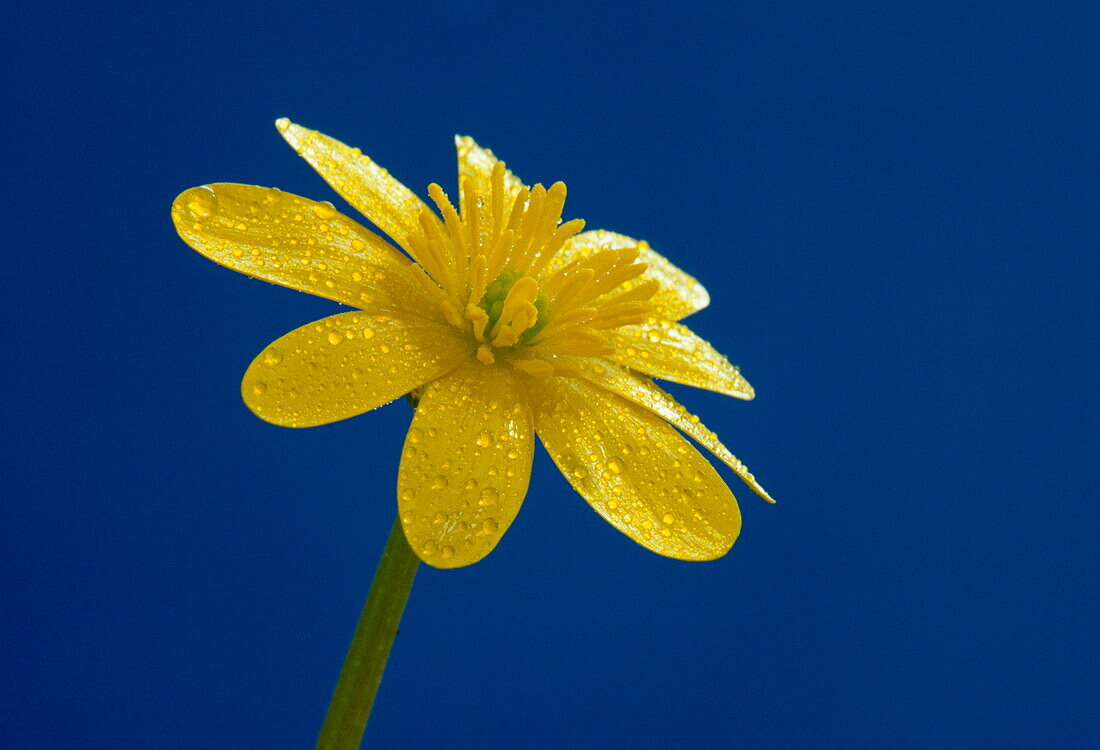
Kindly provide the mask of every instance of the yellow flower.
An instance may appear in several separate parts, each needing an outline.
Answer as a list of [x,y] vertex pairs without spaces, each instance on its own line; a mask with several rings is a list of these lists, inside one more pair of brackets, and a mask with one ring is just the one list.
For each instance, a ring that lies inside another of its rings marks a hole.
[[254,277],[359,308],[300,327],[275,341],[255,358],[243,378],[242,395],[249,408],[264,420],[291,428],[321,425],[366,412],[411,392],[420,396],[398,468],[398,505],[407,540],[422,561],[443,569],[471,564],[490,552],[513,521],[527,491],[536,433],[565,477],[601,516],[636,542],[662,555],[689,560],[715,559],[727,552],[740,531],[740,513],[732,493],[709,462],[676,430],[688,435],[728,465],[761,497],[771,500],[742,463],[704,425],[650,380],[650,376],[751,400],[754,391],[735,366],[678,321],[709,304],[709,295],[698,282],[652,250],[647,243],[604,231],[584,231],[581,219],[559,223],[566,194],[565,184],[527,187],[492,154],[467,137],[457,137],[459,176],[458,209],[435,183],[427,190],[439,214],[360,151],[282,118],[275,123],[283,137],[340,194],[408,254],[324,203],[267,188],[222,183],[185,190],[173,203],[172,217],[182,239],[213,261]]

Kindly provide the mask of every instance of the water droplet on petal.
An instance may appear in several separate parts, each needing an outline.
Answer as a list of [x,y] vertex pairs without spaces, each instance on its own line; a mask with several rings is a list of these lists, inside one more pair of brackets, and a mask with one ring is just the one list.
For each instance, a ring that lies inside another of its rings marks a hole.
[[492,435],[487,431],[481,431],[476,440],[477,445],[483,448],[489,447],[492,443]]
[[613,457],[608,462],[607,466],[608,470],[614,474],[621,474],[623,470],[623,460],[618,457]]
[[278,365],[282,361],[283,356],[280,350],[273,346],[265,350],[263,357],[263,361],[265,365],[272,366]]
[[408,435],[408,441],[414,443],[418,443],[422,440],[423,436],[423,432],[420,428],[414,427],[409,430]]
[[441,557],[444,559],[450,559],[454,557],[455,553],[454,547],[448,545],[443,547],[441,551]]
[[336,210],[333,204],[326,202],[319,202],[313,205],[313,213],[319,218],[326,220],[330,219],[336,216]]
[[486,487],[481,492],[479,498],[479,505],[484,506],[491,506],[495,504],[499,501],[500,495],[499,491],[494,487]]
[[433,540],[429,540],[424,542],[421,548],[421,552],[426,556],[431,556],[435,554],[438,548],[438,544]]
[[281,117],[276,120],[275,124],[277,128],[281,133],[287,130],[291,124],[289,119],[285,117]]
[[362,330],[362,337],[365,339],[370,339],[374,337],[375,333],[373,329],[368,327]]
[[257,380],[253,385],[253,392],[257,395],[262,395],[267,392],[268,388],[267,384],[263,381]]
[[344,337],[342,333],[335,330],[329,332],[327,337],[330,344],[337,345],[344,341]]
[[445,489],[448,485],[448,480],[445,476],[441,475],[437,475],[434,480],[432,486],[433,489]]
[[204,218],[213,214],[217,211],[218,201],[218,197],[212,188],[206,186],[202,186],[193,190],[188,202],[187,207],[193,215],[200,218]]

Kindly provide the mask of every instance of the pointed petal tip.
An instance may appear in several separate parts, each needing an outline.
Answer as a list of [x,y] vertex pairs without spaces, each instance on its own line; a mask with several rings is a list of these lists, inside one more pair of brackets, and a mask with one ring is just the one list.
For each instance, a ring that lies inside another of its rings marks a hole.
[[292,124],[288,117],[278,117],[274,122],[276,129],[281,133],[286,131]]

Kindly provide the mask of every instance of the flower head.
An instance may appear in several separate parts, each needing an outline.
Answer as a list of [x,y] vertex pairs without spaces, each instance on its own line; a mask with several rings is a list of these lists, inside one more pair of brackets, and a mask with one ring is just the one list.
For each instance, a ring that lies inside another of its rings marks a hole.
[[679,433],[685,433],[728,465],[762,498],[771,499],[717,437],[649,379],[655,377],[751,400],[754,391],[735,366],[678,321],[710,303],[705,288],[641,241],[604,231],[583,231],[583,220],[561,221],[566,185],[526,187],[499,159],[467,137],[456,137],[459,169],[458,206],[434,183],[427,188],[434,210],[360,151],[281,118],[276,124],[283,136],[339,193],[402,249],[323,203],[267,188],[223,183],[188,189],[173,202],[172,216],[181,238],[209,259],[249,275],[359,308],[311,323],[280,337],[257,356],[243,377],[242,395],[249,408],[266,421],[295,428],[324,424],[363,413],[410,392],[419,397],[399,467],[398,505],[409,545],[427,564],[453,568],[477,561],[493,549],[515,517],[527,490],[536,433],[565,477],[601,516],[643,546],[669,557],[697,560],[718,558],[732,546],[742,523],[735,498],[710,463]]

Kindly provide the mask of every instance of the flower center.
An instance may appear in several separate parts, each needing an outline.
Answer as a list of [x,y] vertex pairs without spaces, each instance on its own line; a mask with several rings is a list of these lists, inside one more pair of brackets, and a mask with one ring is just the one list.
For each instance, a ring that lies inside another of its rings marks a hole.
[[488,180],[464,173],[460,178],[460,207],[457,211],[443,190],[434,182],[427,188],[442,217],[425,208],[419,218],[420,230],[407,236],[404,244],[416,262],[412,269],[450,324],[471,333],[477,343],[477,358],[488,366],[502,357],[517,368],[540,376],[554,373],[554,354],[601,355],[612,350],[603,332],[625,325],[643,322],[649,311],[649,300],[659,287],[656,281],[639,279],[647,265],[638,262],[635,248],[591,251],[572,238],[585,226],[583,220],[560,221],[567,190],[564,183],[526,188],[497,161]]
[[[505,268],[488,286],[478,305],[488,316],[486,330],[493,330],[501,319],[509,293],[522,278],[520,272],[512,268]],[[538,289],[533,304],[536,310],[536,316],[531,325],[519,334],[519,343],[525,343],[531,340],[547,323],[549,316],[549,308],[544,290]]]

